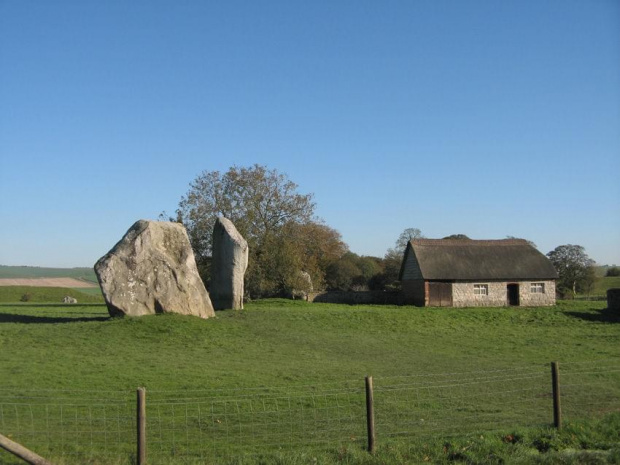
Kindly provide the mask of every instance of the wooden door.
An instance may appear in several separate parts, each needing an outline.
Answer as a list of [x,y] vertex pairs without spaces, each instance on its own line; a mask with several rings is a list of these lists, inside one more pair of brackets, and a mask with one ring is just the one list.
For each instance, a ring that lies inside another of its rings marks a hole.
[[452,283],[448,282],[429,282],[429,306],[452,306]]

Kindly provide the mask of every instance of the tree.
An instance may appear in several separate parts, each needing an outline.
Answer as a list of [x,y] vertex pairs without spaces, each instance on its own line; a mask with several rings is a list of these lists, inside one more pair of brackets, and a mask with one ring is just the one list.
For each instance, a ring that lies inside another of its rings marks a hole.
[[416,228],[406,228],[400,235],[395,244],[395,248],[403,253],[406,249],[407,245],[411,240],[424,238],[420,229]]
[[348,252],[339,260],[332,263],[328,266],[326,276],[327,288],[331,290],[340,290],[344,291],[351,290],[354,284],[359,284],[359,277],[362,272],[356,263],[357,259],[357,255],[353,253]]
[[286,256],[288,265],[281,264],[271,267],[269,271],[272,275],[280,277],[279,286],[282,290],[291,291],[299,288],[298,283],[304,280],[299,278],[301,270],[309,274],[314,289],[322,289],[325,284],[325,276],[329,265],[337,261],[347,253],[348,247],[343,241],[339,232],[322,223],[316,222],[297,223],[291,222],[283,227],[280,234],[273,237],[277,240],[269,250],[273,250],[273,254],[277,256]]
[[577,283],[576,290],[580,293],[590,295],[594,288],[595,284],[598,279],[595,266],[588,266],[585,270],[581,279]]
[[620,276],[620,268],[615,266],[612,266],[606,270],[605,276],[608,277],[615,277]]
[[294,284],[289,282],[303,270],[319,281],[323,278],[327,262],[340,256],[347,249],[338,232],[319,222],[314,216],[315,205],[312,194],[302,194],[298,192],[298,186],[285,175],[275,170],[257,164],[250,167],[231,167],[225,174],[218,171],[204,171],[192,182],[186,195],[182,197],[176,212],[176,220],[185,224],[201,275],[207,283],[209,278],[209,263],[212,251],[212,232],[216,218],[221,215],[231,220],[239,231],[248,242],[250,253],[249,265],[246,274],[246,289],[251,296],[260,296],[284,292],[287,286]]
[[557,271],[559,276],[558,285],[560,289],[570,290],[574,298],[578,289],[583,289],[588,287],[588,280],[591,279],[591,269],[596,263],[588,257],[583,246],[567,244],[569,245],[560,245],[546,255],[553,264]]
[[378,257],[364,256],[360,256],[352,252],[348,251],[337,260],[330,263],[327,269],[326,280],[326,285],[329,290],[344,290],[365,291],[371,289],[375,290],[377,288],[372,286],[375,278],[383,272],[382,260]]
[[463,234],[453,234],[443,238],[443,239],[450,240],[470,240],[470,239],[467,235]]
[[394,247],[387,250],[383,260],[383,266],[384,270],[382,275],[374,279],[371,287],[377,286],[378,283],[383,283],[384,289],[399,289],[398,276],[407,245],[411,240],[425,238],[420,229],[416,228],[406,228],[400,235],[396,241]]

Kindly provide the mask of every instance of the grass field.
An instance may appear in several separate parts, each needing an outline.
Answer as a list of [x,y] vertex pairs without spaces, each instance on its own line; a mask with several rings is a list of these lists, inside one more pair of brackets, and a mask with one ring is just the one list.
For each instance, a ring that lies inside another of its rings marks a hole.
[[16,303],[21,302],[33,304],[38,303],[62,303],[63,297],[68,296],[73,297],[80,303],[98,303],[100,304],[104,302],[103,297],[99,288],[86,288],[76,289],[56,287],[9,286],[0,286],[0,303]]
[[12,266],[0,265],[0,278],[55,278],[68,277],[88,281],[97,284],[98,282],[93,268],[87,268],[83,267],[77,268],[50,268],[40,267],[18,266]]
[[600,278],[596,281],[594,289],[592,293],[594,295],[606,295],[607,290],[611,288],[620,288],[620,275],[615,277],[604,277]]
[[[620,317],[605,310],[605,302],[562,302],[554,308],[478,308],[452,309],[311,304],[278,299],[249,303],[245,311],[218,311],[216,319],[204,320],[176,315],[158,315],[140,318],[110,319],[104,305],[0,304],[0,348],[3,358],[0,373],[4,426],[13,425],[21,418],[21,433],[38,430],[39,416],[59,430],[67,429],[67,417],[74,418],[79,445],[69,444],[69,434],[48,435],[44,448],[68,463],[86,463],[99,453],[97,438],[105,437],[105,451],[124,458],[118,463],[129,463],[132,447],[135,388],[146,386],[152,419],[149,428],[161,433],[152,443],[151,463],[191,463],[220,463],[251,451],[271,454],[265,463],[312,463],[313,456],[295,452],[296,445],[323,446],[322,463],[361,463],[364,459],[364,375],[374,376],[384,461],[366,463],[419,463],[426,443],[434,462],[460,450],[444,453],[439,438],[452,437],[450,444],[475,441],[478,449],[492,447],[473,432],[493,430],[513,435],[522,427],[521,435],[556,436],[545,429],[550,424],[549,361],[559,360],[575,402],[565,408],[570,419],[579,420],[592,403],[599,415],[612,410],[620,401]],[[619,419],[608,418],[587,427],[588,435],[598,428],[606,430]],[[517,444],[507,443],[497,436],[483,436],[505,446],[516,454]],[[578,398],[578,387],[587,385],[587,398]],[[560,439],[550,450],[560,449],[571,441]],[[85,433],[77,425],[86,418],[90,421]],[[538,450],[530,442],[521,444],[527,451]],[[242,463],[261,463],[254,454]],[[608,444],[605,461],[614,456]],[[31,439],[36,444],[41,438],[32,432]],[[606,435],[601,444],[615,441]],[[402,460],[402,453],[414,459]]]

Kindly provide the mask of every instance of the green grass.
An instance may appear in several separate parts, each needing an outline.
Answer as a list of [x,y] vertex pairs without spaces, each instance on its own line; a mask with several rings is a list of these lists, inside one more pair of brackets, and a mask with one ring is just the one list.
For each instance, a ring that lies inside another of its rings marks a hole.
[[[143,384],[155,389],[193,389],[237,387],[301,382],[308,383],[361,378],[366,374],[390,376],[430,372],[502,369],[523,365],[544,364],[557,359],[570,362],[619,356],[620,325],[609,323],[619,319],[604,312],[605,302],[563,302],[552,308],[476,308],[466,309],[352,306],[273,300],[250,303],[245,311],[219,311],[215,319],[208,320],[169,314],[141,318],[109,319],[106,306],[87,306],[3,305],[0,309],[2,351],[9,363],[2,367],[20,367],[19,373],[4,382],[18,387],[64,388],[70,386],[96,389],[109,388],[113,379],[115,389],[132,389]],[[122,347],[123,363],[119,366],[116,356],[105,347]],[[75,365],[82,367],[79,376],[64,377]],[[45,366],[34,363],[44,357]]]
[[13,303],[22,302],[34,304],[35,303],[56,303],[60,304],[65,296],[70,296],[77,299],[78,303],[104,303],[103,297],[99,288],[74,289],[70,288],[50,287],[16,286],[0,286],[0,303]]
[[79,268],[50,268],[40,267],[18,266],[10,266],[0,265],[0,278],[65,278],[63,277],[79,279],[95,283],[98,283],[95,273],[93,268],[87,268],[83,267]]
[[594,295],[606,295],[607,290],[611,288],[620,288],[620,276],[613,277],[602,277],[598,279],[595,283],[594,289],[592,293]]
[[[573,436],[558,436],[547,429],[550,422],[549,361],[559,360],[567,390],[566,420],[577,421],[591,413],[598,417],[616,408],[620,399],[620,375],[608,369],[620,366],[620,317],[605,310],[605,302],[563,302],[552,308],[427,308],[314,304],[280,299],[248,303],[246,310],[218,312],[215,319],[205,320],[177,315],[157,315],[139,318],[109,319],[104,305],[78,306],[0,304],[0,392],[22,406],[6,410],[3,419],[8,425],[17,416],[26,424],[38,404],[30,397],[43,398],[49,416],[62,398],[74,407],[65,406],[65,418],[83,418],[80,405],[97,400],[89,415],[108,418],[99,427],[112,437],[115,426],[109,418],[132,418],[136,386],[146,386],[153,432],[152,463],[169,463],[171,450],[177,450],[182,463],[204,463],[196,437],[203,437],[209,446],[223,449],[221,456],[234,463],[236,454],[255,453],[242,463],[261,463],[259,454],[266,454],[263,463],[327,463],[421,463],[427,455],[430,462],[468,460],[459,457],[472,455],[471,463],[531,462],[534,453],[537,463],[580,463],[582,449],[600,449],[602,459],[586,463],[618,463],[618,435],[604,434],[588,443],[578,439],[609,423],[618,426],[618,417],[591,421]],[[364,450],[364,375],[374,376],[380,449],[373,459]],[[287,446],[315,438],[319,447],[304,453]],[[78,449],[67,454],[67,463],[86,462],[87,452]],[[133,439],[132,431],[120,452],[126,463]],[[582,371],[589,372],[584,400],[575,386],[583,384]],[[260,446],[278,442],[284,437],[283,450]],[[524,437],[519,443],[504,442],[504,435]],[[157,437],[158,428],[180,436]],[[544,454],[539,451],[545,441],[552,443]],[[426,428],[436,422],[438,433]],[[550,461],[557,448],[558,462]],[[94,439],[81,436],[85,445]],[[134,431],[129,423],[120,429]],[[596,406],[588,411],[587,401]]]

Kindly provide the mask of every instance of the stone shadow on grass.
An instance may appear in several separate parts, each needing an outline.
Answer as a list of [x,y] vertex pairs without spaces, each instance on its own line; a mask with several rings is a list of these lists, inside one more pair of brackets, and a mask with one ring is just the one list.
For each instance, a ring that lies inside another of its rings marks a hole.
[[61,323],[90,322],[106,321],[112,318],[108,316],[76,317],[46,316],[3,313],[0,313],[0,324],[5,323],[43,324],[50,323],[56,324]]
[[620,323],[620,312],[612,310],[606,308],[604,309],[592,309],[592,312],[588,313],[582,312],[566,312],[566,315],[588,321],[596,322],[609,323]]

